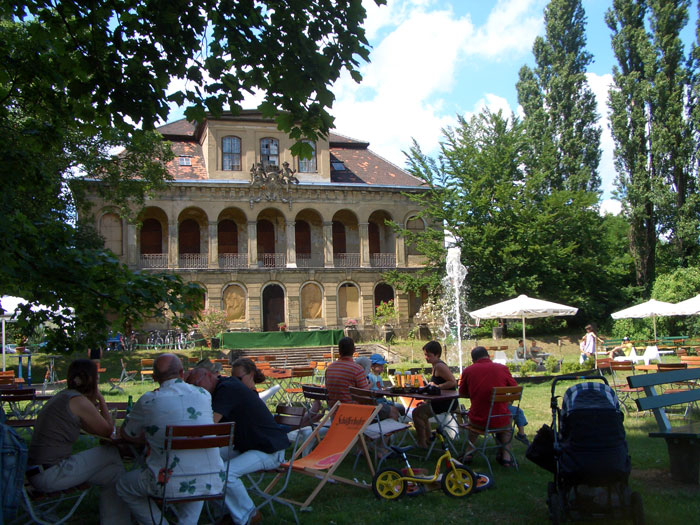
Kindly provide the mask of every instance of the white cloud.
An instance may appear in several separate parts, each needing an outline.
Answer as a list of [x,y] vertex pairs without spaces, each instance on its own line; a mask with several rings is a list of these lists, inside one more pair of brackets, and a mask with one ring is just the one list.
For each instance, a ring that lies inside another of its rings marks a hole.
[[520,53],[529,51],[536,36],[542,31],[543,25],[542,11],[539,7],[541,2],[537,0],[500,0],[491,12],[485,25],[476,32],[470,42],[469,49],[470,53],[487,57],[495,58],[515,52]]
[[[475,27],[469,14],[457,16],[451,6],[427,0],[397,1],[389,0],[388,5],[377,8],[366,2],[368,16],[365,26],[369,38],[378,37],[371,54],[371,62],[362,68],[363,82],[358,86],[345,73],[333,88],[336,99],[333,109],[337,130],[341,133],[370,141],[372,149],[397,164],[403,165],[404,157],[401,152],[408,150],[414,137],[426,153],[434,153],[438,147],[442,129],[456,124],[454,107],[457,71],[464,60],[479,60],[487,58],[490,63],[499,58],[529,52],[534,37],[542,27],[542,11],[538,8],[535,15],[527,15],[540,0],[502,0],[497,3],[482,27]],[[505,98],[485,92],[473,107],[476,113],[486,106],[495,111],[501,110],[510,115],[511,109]]]
[[600,215],[610,214],[615,215],[619,215],[621,212],[621,204],[619,201],[611,199],[606,199],[601,202],[600,209]]

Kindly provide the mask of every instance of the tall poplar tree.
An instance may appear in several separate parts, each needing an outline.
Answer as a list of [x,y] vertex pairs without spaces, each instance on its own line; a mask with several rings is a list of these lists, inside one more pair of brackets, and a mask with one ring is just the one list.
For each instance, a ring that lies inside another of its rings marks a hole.
[[[657,270],[657,255],[664,252],[672,265],[687,265],[697,251],[698,227],[697,219],[696,174],[692,161],[694,145],[690,116],[691,110],[690,73],[679,34],[687,22],[688,0],[651,0],[647,2],[631,0],[615,0],[605,19],[612,32],[612,45],[618,64],[613,70],[614,84],[609,94],[611,128],[615,144],[615,162],[618,174],[617,188],[624,212],[630,223],[630,250],[635,261],[637,284],[648,291],[653,284]],[[667,240],[660,246],[659,236]]]
[[600,131],[595,97],[586,80],[586,67],[592,62],[592,55],[585,50],[585,30],[586,18],[580,0],[552,0],[545,9],[545,37],[537,37],[532,48],[536,63],[534,70],[524,65],[520,71],[517,86],[518,98],[525,114],[524,122],[530,139],[529,154],[526,159],[526,166],[529,173],[534,176],[539,173],[543,181],[545,191],[569,190],[574,191],[597,191],[600,185],[600,178],[597,172],[600,158]]

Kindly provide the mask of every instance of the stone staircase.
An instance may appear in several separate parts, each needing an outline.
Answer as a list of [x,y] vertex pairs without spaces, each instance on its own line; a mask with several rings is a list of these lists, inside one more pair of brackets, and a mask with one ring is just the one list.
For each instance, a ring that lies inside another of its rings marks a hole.
[[[333,353],[334,359],[337,359],[338,355],[337,346],[325,346],[319,347],[280,348],[274,349],[250,349],[232,350],[228,351],[228,358],[232,361],[239,357],[264,356],[272,356],[275,358],[269,362],[273,368],[286,368],[298,366],[308,366],[310,361],[329,361],[328,357],[323,356]],[[358,344],[355,351],[361,356],[368,357],[374,353],[381,353],[386,356],[386,350],[382,345],[370,344],[366,345]]]

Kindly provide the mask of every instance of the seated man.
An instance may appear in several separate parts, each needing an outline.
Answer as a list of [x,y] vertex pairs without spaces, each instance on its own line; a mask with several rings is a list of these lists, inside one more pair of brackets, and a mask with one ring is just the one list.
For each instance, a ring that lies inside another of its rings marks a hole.
[[[180,474],[193,474],[188,491],[191,495],[218,493],[223,486],[224,464],[217,449],[191,450],[178,450],[175,456],[170,458],[170,465],[165,466],[165,430],[167,425],[201,425],[213,423],[210,394],[202,389],[186,384],[183,380],[183,367],[178,357],[172,354],[162,354],[154,360],[153,377],[160,385],[159,389],[143,394],[135,404],[121,427],[121,437],[128,441],[147,444],[146,467],[135,468],[121,477],[117,484],[117,492],[131,510],[133,516],[143,525],[155,523],[168,524],[167,520],[161,520],[161,511],[155,503],[149,501],[149,495],[161,496],[164,479],[172,473],[178,475],[177,481],[167,484],[168,494],[174,497],[179,495],[183,478],[179,478]],[[174,505],[178,524],[197,524],[204,502],[198,501]],[[202,476],[201,472],[219,472]]]
[[629,337],[625,336],[622,340],[622,344],[615,347],[608,353],[608,357],[612,358],[619,357],[629,357],[632,351],[635,347],[630,341]]
[[219,377],[206,368],[195,368],[188,374],[187,382],[199,386],[211,393],[214,421],[235,422],[233,456],[223,458],[229,461],[229,474],[226,498],[226,505],[235,524],[257,523],[261,518],[260,512],[254,514],[255,506],[240,478],[246,474],[262,470],[275,469],[284,459],[284,451],[290,444],[286,428],[276,423],[268,408],[255,391],[246,386],[238,377]]
[[369,389],[369,383],[364,368],[353,361],[353,356],[355,349],[354,341],[348,337],[342,337],[338,344],[339,358],[328,366],[325,373],[325,385],[328,392],[328,406],[331,407],[338,401],[345,403],[352,403],[352,398],[349,391],[349,387],[355,387],[363,389]]
[[[473,364],[463,370],[459,384],[459,396],[472,399],[468,415],[470,425],[481,429],[485,428],[489,413],[493,388],[505,386],[518,386],[506,366],[491,361],[487,350],[482,346],[477,346],[471,351],[471,355]],[[502,447],[497,459],[503,466],[512,466],[513,462],[510,452],[511,430],[499,433],[496,436]],[[511,410],[507,403],[496,403],[493,408],[492,415],[511,415]],[[470,431],[468,436],[469,442],[474,443],[479,434]],[[465,454],[464,460],[467,464],[471,460],[473,449]]]

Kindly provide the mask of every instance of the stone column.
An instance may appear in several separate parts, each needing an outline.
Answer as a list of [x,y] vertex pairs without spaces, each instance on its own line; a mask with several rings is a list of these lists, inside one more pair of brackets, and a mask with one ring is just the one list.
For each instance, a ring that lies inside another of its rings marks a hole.
[[285,222],[286,230],[286,267],[291,268],[297,268],[296,257],[295,234],[295,220],[289,220]]
[[362,223],[358,223],[359,234],[360,240],[360,266],[364,268],[367,267],[371,267],[370,260],[368,228],[368,222],[364,222]]
[[171,220],[168,224],[168,268],[177,268],[179,264],[178,230],[178,224],[177,220]]
[[131,267],[138,267],[140,263],[140,255],[138,250],[137,233],[138,235],[137,225],[126,222],[126,255],[127,265]]
[[324,222],[323,225],[324,247],[324,267],[330,268],[334,267],[333,252],[333,237],[332,222]]
[[249,267],[254,268],[258,266],[257,241],[257,221],[248,221],[248,261]]
[[218,222],[209,222],[208,232],[209,236],[208,249],[208,268],[215,269],[219,268],[218,253]]
[[396,267],[406,267],[407,263],[406,253],[405,246],[405,238],[402,236],[396,236],[395,239],[395,251]]

